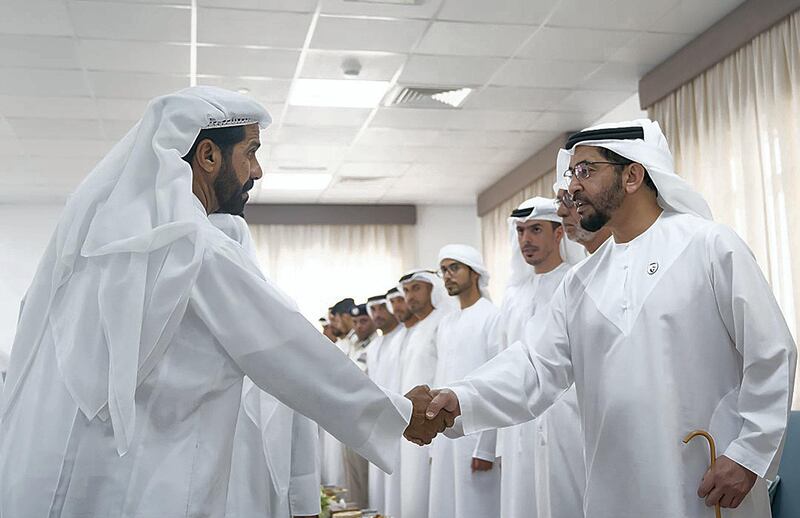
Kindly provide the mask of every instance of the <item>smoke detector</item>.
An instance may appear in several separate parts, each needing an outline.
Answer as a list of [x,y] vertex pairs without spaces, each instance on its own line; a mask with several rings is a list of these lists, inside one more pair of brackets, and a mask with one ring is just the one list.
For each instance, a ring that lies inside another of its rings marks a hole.
[[362,66],[358,59],[350,57],[343,60],[342,65],[342,71],[344,76],[348,78],[355,78],[359,76],[362,68]]

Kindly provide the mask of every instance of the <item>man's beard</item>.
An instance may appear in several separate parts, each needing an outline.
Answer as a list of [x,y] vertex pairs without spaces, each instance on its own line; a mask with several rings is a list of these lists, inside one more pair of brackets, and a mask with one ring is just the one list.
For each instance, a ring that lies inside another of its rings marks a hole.
[[244,216],[244,209],[246,202],[245,193],[252,189],[254,183],[253,179],[249,179],[244,185],[240,185],[237,178],[234,170],[227,159],[223,159],[222,169],[214,182],[214,189],[219,205],[218,213],[225,213],[240,216]]
[[610,219],[612,212],[620,207],[624,198],[624,191],[620,181],[621,177],[617,176],[609,188],[598,195],[596,200],[591,200],[583,197],[583,192],[576,193],[577,201],[588,201],[593,209],[593,213],[585,217],[580,216],[580,227],[589,232],[598,232]]

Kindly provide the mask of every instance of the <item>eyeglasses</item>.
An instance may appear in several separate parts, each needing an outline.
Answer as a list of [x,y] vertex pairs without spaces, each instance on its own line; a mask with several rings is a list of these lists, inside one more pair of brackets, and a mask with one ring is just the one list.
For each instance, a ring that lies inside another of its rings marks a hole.
[[573,200],[571,195],[567,192],[564,192],[564,194],[556,197],[556,202],[558,205],[562,205],[568,209],[570,209],[575,206],[574,200]]
[[463,268],[462,264],[454,262],[448,265],[443,265],[439,271],[437,271],[437,275],[442,278],[449,272],[452,275],[457,275],[459,271]]
[[585,161],[577,164],[573,167],[568,168],[563,174],[565,178],[570,179],[574,176],[580,181],[589,179],[592,173],[596,172],[596,168],[593,166],[602,164],[609,165],[629,165],[617,162],[598,161]]

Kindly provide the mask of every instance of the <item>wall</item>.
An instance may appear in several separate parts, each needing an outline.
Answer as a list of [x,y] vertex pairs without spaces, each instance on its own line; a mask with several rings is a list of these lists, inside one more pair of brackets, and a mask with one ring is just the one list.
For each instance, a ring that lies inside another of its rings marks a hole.
[[471,245],[480,250],[480,221],[477,215],[476,205],[445,206],[441,205],[418,205],[417,210],[417,267],[434,268],[438,265],[438,253],[441,247],[447,244],[455,243]]
[[0,204],[0,273],[0,338],[0,352],[9,352],[12,344],[16,328],[20,302],[28,288],[43,253],[56,226],[62,205],[8,205]]
[[[19,310],[19,304],[31,281],[41,256],[57,223],[62,205],[35,205],[25,206],[0,204],[0,293],[0,352],[9,352],[13,342]],[[435,267],[439,249],[447,243],[465,243],[480,249],[480,228],[475,205],[450,206],[426,205],[418,207],[418,223],[416,231],[417,264],[426,267]]]

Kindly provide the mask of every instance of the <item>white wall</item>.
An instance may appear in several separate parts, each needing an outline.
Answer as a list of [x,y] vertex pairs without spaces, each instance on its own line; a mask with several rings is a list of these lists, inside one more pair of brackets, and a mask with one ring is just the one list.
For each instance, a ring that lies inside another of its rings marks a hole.
[[417,210],[417,266],[424,268],[433,268],[437,267],[438,252],[442,246],[453,243],[466,244],[481,250],[480,235],[480,221],[477,215],[476,205],[466,205],[449,206],[441,205],[418,205]]
[[0,351],[8,353],[11,347],[16,328],[20,302],[28,288],[43,253],[56,226],[62,205],[8,205],[0,204]]

